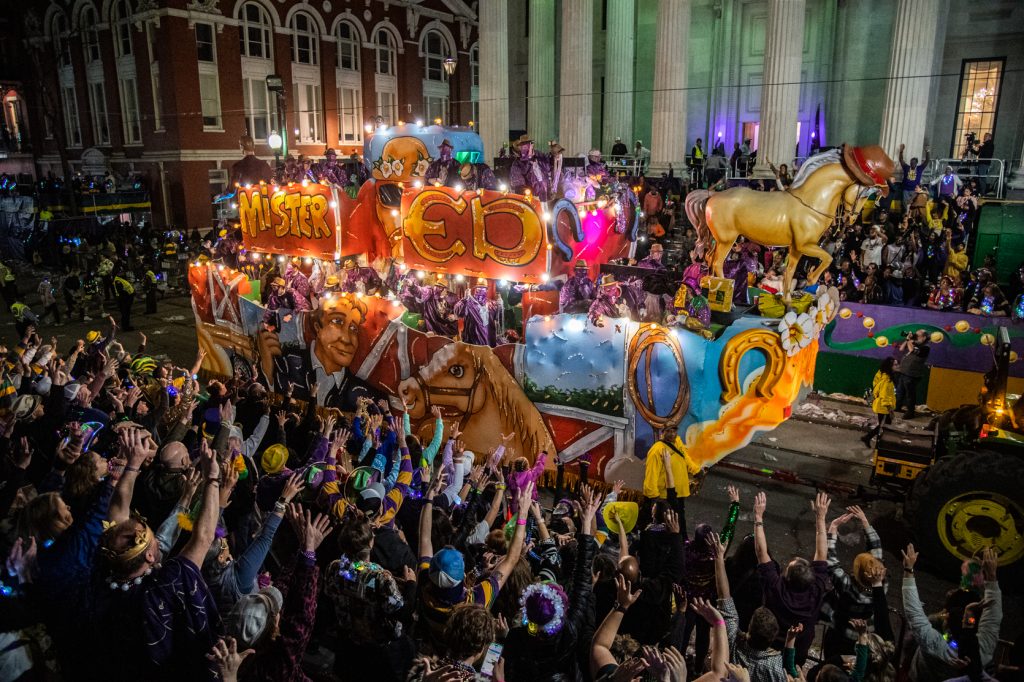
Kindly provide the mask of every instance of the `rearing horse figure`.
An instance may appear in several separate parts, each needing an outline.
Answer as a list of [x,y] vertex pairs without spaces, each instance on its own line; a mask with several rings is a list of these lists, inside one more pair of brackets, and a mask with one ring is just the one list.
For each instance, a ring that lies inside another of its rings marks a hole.
[[844,147],[815,155],[804,163],[790,188],[783,192],[762,192],[739,186],[715,194],[705,190],[692,191],[686,198],[685,209],[697,232],[697,252],[706,257],[715,277],[723,277],[723,266],[732,246],[740,235],[763,246],[789,247],[790,253],[784,277],[784,294],[786,302],[790,301],[796,269],[802,255],[817,258],[821,261],[808,275],[808,283],[814,284],[831,263],[833,258],[818,245],[824,233],[835,221],[842,202],[843,222],[855,220],[867,198],[865,189],[879,186],[884,196],[888,191],[887,180],[893,171],[894,163],[879,146]]

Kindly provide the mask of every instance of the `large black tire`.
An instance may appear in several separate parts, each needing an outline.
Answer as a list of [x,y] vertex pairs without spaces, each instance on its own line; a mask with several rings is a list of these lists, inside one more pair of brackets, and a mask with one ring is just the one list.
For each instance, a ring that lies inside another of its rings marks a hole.
[[906,517],[913,527],[916,547],[925,562],[946,574],[950,571],[957,571],[963,560],[980,553],[983,548],[995,544],[1001,553],[1000,568],[1010,568],[1015,575],[1024,572],[1024,452],[962,451],[955,456],[940,459],[916,480],[906,505]]

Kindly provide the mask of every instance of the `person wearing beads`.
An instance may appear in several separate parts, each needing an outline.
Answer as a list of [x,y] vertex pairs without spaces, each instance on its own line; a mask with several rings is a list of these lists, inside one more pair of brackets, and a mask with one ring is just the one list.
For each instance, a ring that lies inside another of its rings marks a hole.
[[800,622],[805,627],[796,642],[797,660],[802,666],[814,637],[814,627],[819,615],[822,603],[829,588],[829,574],[827,560],[827,540],[825,519],[831,500],[827,494],[819,492],[810,505],[815,515],[815,552],[812,562],[800,557],[793,558],[781,572],[778,564],[770,557],[764,527],[764,515],[767,504],[765,492],[757,492],[754,504],[755,547],[758,563],[758,573],[764,594],[765,604],[777,618],[781,628],[786,629]]
[[199,569],[214,538],[220,504],[221,467],[215,452],[202,440],[200,462],[203,481],[201,504],[190,537],[178,554],[166,559],[161,554],[154,533],[144,519],[136,516],[112,525],[102,535],[100,552],[107,570],[107,592],[99,601],[96,617],[95,671],[104,671],[106,679],[195,680],[217,680],[216,666],[204,656],[216,642],[221,629],[221,618],[212,595]]

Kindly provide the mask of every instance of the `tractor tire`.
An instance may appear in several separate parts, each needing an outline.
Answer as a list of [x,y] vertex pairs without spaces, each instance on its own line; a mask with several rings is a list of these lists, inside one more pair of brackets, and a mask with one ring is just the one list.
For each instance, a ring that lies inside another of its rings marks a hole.
[[964,560],[980,555],[982,549],[995,545],[1000,555],[999,568],[1008,568],[1016,575],[1024,575],[1024,453],[1006,453],[983,450],[962,450],[954,456],[939,459],[915,481],[905,508],[905,516],[912,525],[916,546],[925,562],[944,572],[957,571]]

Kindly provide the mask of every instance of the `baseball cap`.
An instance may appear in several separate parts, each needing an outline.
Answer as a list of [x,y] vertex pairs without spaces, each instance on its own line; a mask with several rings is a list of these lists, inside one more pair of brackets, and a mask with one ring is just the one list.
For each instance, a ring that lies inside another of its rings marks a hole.
[[430,561],[428,573],[431,582],[439,588],[450,588],[455,587],[464,581],[465,575],[464,557],[459,551],[451,547],[445,547],[436,553]]
[[280,591],[271,585],[256,592],[242,596],[236,604],[229,615],[229,632],[237,638],[239,645],[245,648],[249,648],[259,640],[270,625],[273,618],[283,607],[283,597]]

